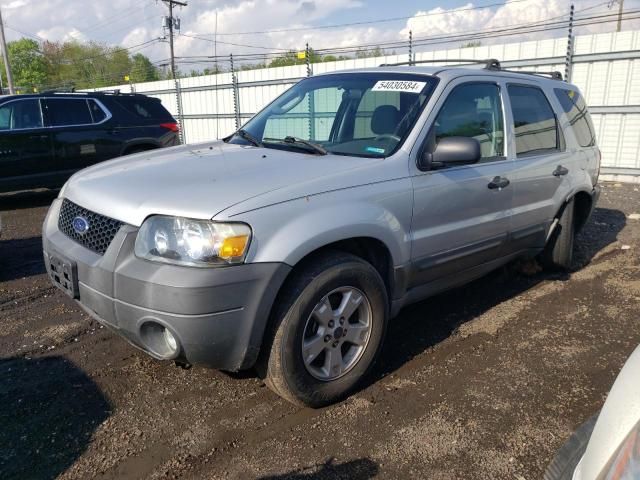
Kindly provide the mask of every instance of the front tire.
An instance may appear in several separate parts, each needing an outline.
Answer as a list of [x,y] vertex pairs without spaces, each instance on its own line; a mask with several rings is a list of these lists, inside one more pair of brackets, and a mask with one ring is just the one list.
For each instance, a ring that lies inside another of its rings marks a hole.
[[265,356],[259,364],[258,371],[273,391],[292,403],[316,408],[335,403],[351,394],[370,370],[379,353],[385,335],[388,318],[388,299],[384,283],[378,272],[368,263],[356,256],[340,252],[329,252],[307,262],[295,271],[279,296],[272,317],[271,342],[265,345]]

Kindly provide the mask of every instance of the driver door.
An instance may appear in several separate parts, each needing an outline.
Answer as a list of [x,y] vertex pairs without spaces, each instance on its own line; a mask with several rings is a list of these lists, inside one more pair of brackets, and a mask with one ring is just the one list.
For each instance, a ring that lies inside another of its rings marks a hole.
[[483,80],[451,83],[440,98],[427,122],[418,156],[426,149],[434,149],[443,137],[462,136],[475,138],[480,144],[482,157],[477,164],[444,166],[426,171],[419,171],[414,159],[411,163],[414,196],[414,207],[412,225],[412,252],[410,288],[422,286],[438,281],[441,286],[463,283],[471,277],[481,275],[507,252],[513,196],[512,185],[494,188],[492,183],[496,177],[508,180],[514,169],[513,162],[509,157],[505,139],[506,123],[502,98],[503,84]]

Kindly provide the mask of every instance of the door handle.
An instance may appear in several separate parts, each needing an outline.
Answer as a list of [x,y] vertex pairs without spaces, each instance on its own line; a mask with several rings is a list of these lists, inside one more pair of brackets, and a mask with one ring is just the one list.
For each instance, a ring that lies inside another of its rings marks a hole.
[[553,170],[553,175],[557,177],[567,175],[569,172],[569,170],[561,165],[558,165],[554,171]]
[[498,189],[500,190],[507,187],[510,183],[510,181],[506,178],[498,176],[496,176],[488,185],[489,190],[490,189]]

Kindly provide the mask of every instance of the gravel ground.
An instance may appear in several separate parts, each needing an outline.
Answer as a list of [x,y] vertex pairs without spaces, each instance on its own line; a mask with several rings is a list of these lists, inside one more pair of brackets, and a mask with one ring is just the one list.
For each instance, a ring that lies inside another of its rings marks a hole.
[[570,432],[602,407],[606,394],[624,361],[640,341],[638,314],[640,302],[640,219],[640,187],[606,183],[598,209],[578,239],[575,272],[562,276],[540,273],[532,263],[511,265],[467,286],[407,308],[392,322],[382,358],[369,385],[344,403],[318,410],[296,408],[277,397],[250,373],[235,375],[195,367],[187,371],[149,358],[87,317],[73,302],[48,284],[41,258],[40,229],[52,193],[0,197],[3,226],[0,249],[0,479],[174,478],[289,479],[334,478],[537,479]]

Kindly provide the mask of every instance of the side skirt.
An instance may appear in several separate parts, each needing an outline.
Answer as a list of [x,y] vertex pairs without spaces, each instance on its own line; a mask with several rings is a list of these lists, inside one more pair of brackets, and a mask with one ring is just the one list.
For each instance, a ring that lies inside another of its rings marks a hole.
[[536,248],[532,249],[524,249],[510,254],[467,269],[462,271],[445,276],[419,286],[414,287],[407,291],[404,296],[392,302],[392,317],[396,317],[402,308],[409,305],[426,299],[444,291],[463,285],[479,278],[519,257],[526,256],[533,256],[539,254],[541,249]]

